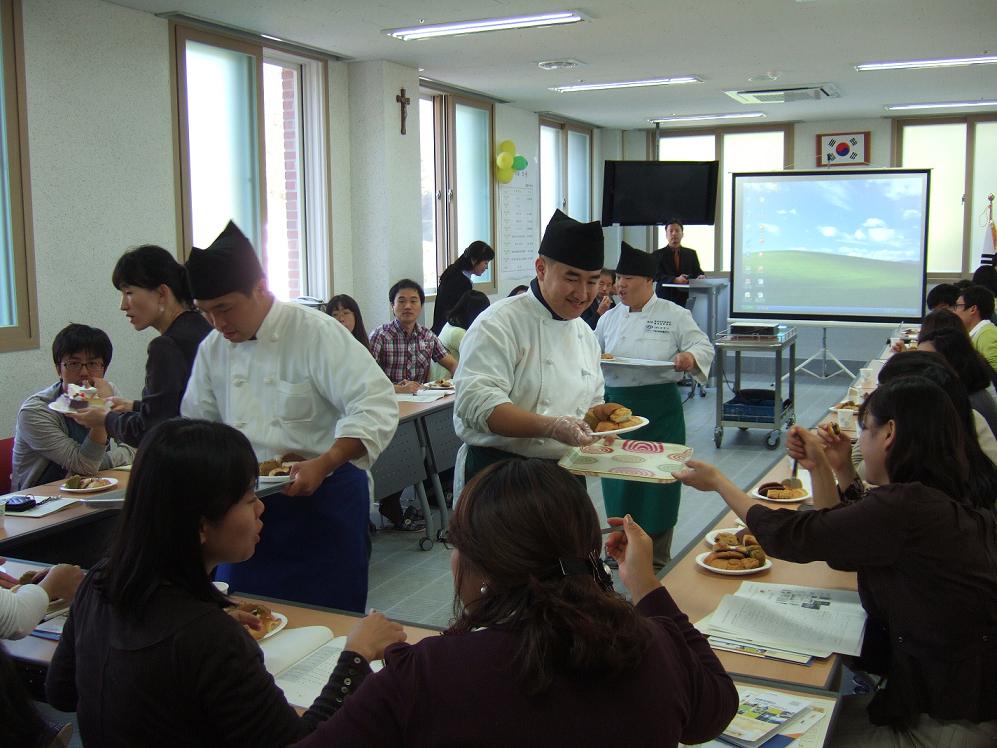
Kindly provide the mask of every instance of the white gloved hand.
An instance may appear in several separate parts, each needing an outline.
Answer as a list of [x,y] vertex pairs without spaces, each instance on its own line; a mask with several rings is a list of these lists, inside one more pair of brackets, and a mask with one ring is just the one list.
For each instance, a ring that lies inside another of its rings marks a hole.
[[596,441],[598,437],[594,434],[589,426],[584,420],[566,416],[554,418],[544,435],[571,446],[582,446],[590,444]]

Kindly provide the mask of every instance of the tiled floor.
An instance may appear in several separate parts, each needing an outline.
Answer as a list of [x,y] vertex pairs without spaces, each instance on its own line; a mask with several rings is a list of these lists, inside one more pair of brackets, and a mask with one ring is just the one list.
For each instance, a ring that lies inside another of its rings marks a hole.
[[[420,534],[386,531],[375,534],[371,561],[368,606],[384,612],[391,618],[407,622],[445,627],[452,616],[453,592],[448,550],[440,544],[425,552],[419,550],[417,542]],[[776,450],[767,449],[765,443],[766,430],[739,431],[735,428],[726,428],[722,448],[716,449],[713,439],[715,421],[716,393],[711,388],[705,398],[696,397],[686,403],[687,444],[695,449],[695,457],[717,465],[738,485],[748,487],[785,453],[782,445]],[[696,542],[726,506],[719,496],[685,488],[672,547],[674,556],[679,557],[690,544]],[[841,396],[848,384],[844,375],[822,382],[803,374],[797,381],[797,421],[805,425],[815,424]],[[588,480],[589,491],[601,518],[605,516],[599,480]],[[771,388],[771,380],[756,376],[742,380],[742,387]],[[371,518],[378,516],[375,508]]]

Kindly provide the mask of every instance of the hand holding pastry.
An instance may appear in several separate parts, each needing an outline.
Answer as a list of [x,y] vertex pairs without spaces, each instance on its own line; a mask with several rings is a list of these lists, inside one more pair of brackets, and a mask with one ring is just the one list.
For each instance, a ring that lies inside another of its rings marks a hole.
[[851,440],[838,429],[833,429],[838,424],[833,423],[817,428],[817,435],[824,446],[824,454],[828,463],[833,471],[839,472],[851,463]]

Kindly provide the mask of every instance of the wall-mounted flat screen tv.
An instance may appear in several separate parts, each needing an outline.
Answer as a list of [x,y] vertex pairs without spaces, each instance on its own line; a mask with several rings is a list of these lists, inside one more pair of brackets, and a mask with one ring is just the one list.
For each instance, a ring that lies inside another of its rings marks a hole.
[[719,167],[718,161],[606,161],[604,175],[602,222],[605,226],[616,224],[623,226],[665,225],[672,220],[678,220],[685,225],[714,225]]

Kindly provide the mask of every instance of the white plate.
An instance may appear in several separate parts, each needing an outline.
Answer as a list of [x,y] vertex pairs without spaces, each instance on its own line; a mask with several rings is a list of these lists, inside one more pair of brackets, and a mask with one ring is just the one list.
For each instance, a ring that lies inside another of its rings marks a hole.
[[[49,403],[48,408],[58,413],[63,414],[75,413],[80,411],[71,409],[69,406],[69,400],[64,394],[59,396],[56,400]],[[105,406],[97,406],[98,408],[107,409]]]
[[600,364],[610,365],[633,366],[663,368],[674,368],[675,365],[673,361],[652,360],[618,356],[614,356],[614,359],[601,359]]
[[633,416],[633,418],[639,420],[639,424],[613,430],[594,432],[596,436],[601,438],[606,436],[623,434],[631,432],[641,428],[649,424],[649,419],[639,416]]
[[704,541],[711,549],[716,542],[716,538],[718,534],[727,533],[735,535],[745,529],[744,527],[734,527],[732,528],[722,528],[710,531],[704,536]]
[[701,567],[713,573],[721,575],[737,576],[752,575],[766,570],[772,567],[772,561],[767,558],[765,562],[759,567],[755,569],[727,570],[715,568],[705,563],[705,559],[709,554],[709,552],[705,552],[696,556],[695,562]]
[[809,487],[808,489],[805,484],[804,487],[808,492],[803,496],[798,498],[788,499],[775,499],[764,496],[758,492],[757,486],[751,491],[750,495],[761,500],[774,503],[798,503],[806,501],[812,497]]
[[452,383],[450,386],[440,385],[436,383],[426,383],[421,386],[420,389],[435,391],[453,392],[455,390],[455,386]]
[[287,475],[273,476],[262,476],[263,475],[257,477],[260,484],[275,484],[285,482],[291,482],[291,478]]
[[272,630],[262,637],[259,641],[264,641],[274,636],[287,626],[288,622],[286,615],[275,611],[271,611],[274,618],[278,619],[279,621],[278,625]]
[[69,488],[64,484],[60,485],[59,490],[66,493],[77,494],[98,493],[110,489],[117,485],[119,481],[115,478],[109,477],[102,477],[103,480],[108,482],[104,485],[89,488],[75,489]]

